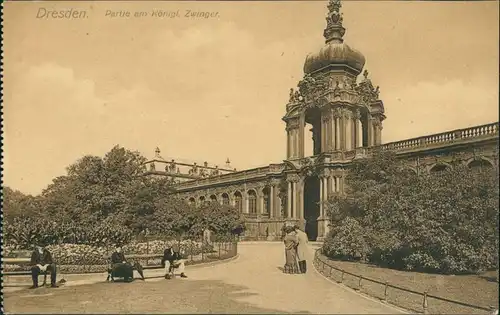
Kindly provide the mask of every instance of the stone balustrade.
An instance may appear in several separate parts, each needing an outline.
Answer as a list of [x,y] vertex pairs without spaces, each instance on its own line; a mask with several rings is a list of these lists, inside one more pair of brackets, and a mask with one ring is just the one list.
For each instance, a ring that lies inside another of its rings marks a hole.
[[261,167],[238,172],[220,175],[192,181],[181,183],[176,186],[177,189],[186,189],[193,188],[201,186],[205,186],[213,184],[221,184],[229,182],[233,182],[241,180],[246,180],[260,177],[265,176],[270,172],[270,166],[264,166],[266,167]]
[[498,136],[498,122],[462,129],[421,137],[394,142],[384,144],[381,146],[382,150],[392,150],[396,151],[423,148],[428,148],[429,146],[445,144],[474,138],[474,139],[493,136]]
[[[408,152],[427,149],[438,146],[444,146],[457,143],[475,141],[485,139],[498,137],[498,122],[488,124],[455,130],[427,136],[403,140],[395,142],[387,143],[377,147],[360,147],[350,151],[338,151],[329,153],[329,160],[338,162],[349,161],[355,158],[373,154],[378,149],[399,152]],[[270,174],[280,174],[285,168],[285,164],[270,164],[272,165],[257,168],[200,179],[184,182],[177,185],[177,189],[181,190],[190,189],[217,184],[218,185],[263,178]]]

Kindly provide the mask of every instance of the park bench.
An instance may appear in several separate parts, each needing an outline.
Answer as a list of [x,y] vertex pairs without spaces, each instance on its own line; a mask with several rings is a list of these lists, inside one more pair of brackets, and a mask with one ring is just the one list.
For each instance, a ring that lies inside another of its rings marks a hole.
[[[143,270],[165,268],[161,264],[157,265],[149,265],[149,261],[155,259],[160,259],[160,261],[163,257],[163,254],[145,254],[141,255],[128,255],[127,254],[126,259],[131,262],[140,262]],[[173,278],[175,275],[175,270],[179,267],[175,265],[171,265],[169,269],[169,273]],[[146,262],[145,264],[142,262]]]
[[[31,259],[29,258],[4,258],[3,260],[3,264],[24,265],[30,265],[31,263]],[[28,275],[31,276],[31,267],[30,270],[7,271],[3,271],[3,275],[8,276],[24,275]],[[44,270],[46,271],[41,271],[40,274],[44,276],[44,280],[43,281],[42,286],[46,286],[47,276],[50,271]],[[57,271],[57,265],[55,262],[54,265]]]

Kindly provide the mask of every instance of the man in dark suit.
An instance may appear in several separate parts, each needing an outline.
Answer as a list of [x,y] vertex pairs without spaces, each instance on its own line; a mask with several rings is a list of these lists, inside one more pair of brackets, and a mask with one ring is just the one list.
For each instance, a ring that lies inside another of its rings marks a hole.
[[33,284],[29,289],[33,289],[38,287],[38,277],[41,272],[50,272],[51,278],[51,288],[57,288],[56,281],[56,266],[53,260],[51,253],[45,248],[39,245],[34,247],[35,248],[31,256],[31,263],[30,261],[31,266],[32,280]]
[[166,248],[161,262],[162,266],[164,266],[165,270],[165,279],[171,279],[170,272],[170,267],[177,269],[180,273],[181,278],[187,278],[184,272],[185,267],[185,263],[181,256],[179,246],[175,245],[174,246]]
[[111,276],[112,281],[116,277],[122,277],[127,282],[133,281],[133,271],[135,267],[140,275],[142,280],[145,280],[142,267],[139,263],[131,264],[127,261],[123,253],[120,245],[117,245],[115,249],[111,256],[111,269],[108,273],[108,281]]

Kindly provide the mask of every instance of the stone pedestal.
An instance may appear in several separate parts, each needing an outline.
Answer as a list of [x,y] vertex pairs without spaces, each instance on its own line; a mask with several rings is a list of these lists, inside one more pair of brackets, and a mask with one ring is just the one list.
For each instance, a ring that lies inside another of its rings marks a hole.
[[324,218],[318,218],[318,236],[316,240],[317,241],[324,241],[329,232],[329,228],[328,223],[329,225],[329,220]]

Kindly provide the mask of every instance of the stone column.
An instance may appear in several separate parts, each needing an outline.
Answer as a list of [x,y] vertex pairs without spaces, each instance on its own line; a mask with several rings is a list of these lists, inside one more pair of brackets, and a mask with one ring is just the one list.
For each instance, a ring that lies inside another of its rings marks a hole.
[[345,111],[343,108],[341,111],[341,115],[339,121],[340,121],[339,130],[339,136],[340,140],[339,144],[340,150],[346,150],[346,118]]
[[324,117],[321,117],[320,120],[320,129],[321,145],[320,152],[324,152],[325,150],[325,143],[326,138],[325,136],[326,132],[325,123]]
[[367,139],[367,145],[368,147],[373,146],[373,142],[372,137],[373,139],[373,134],[372,119],[370,114],[369,113],[366,121]]
[[299,134],[299,150],[298,154],[300,158],[303,158],[304,157],[304,153],[305,141],[304,137],[305,117],[305,112],[302,112],[299,119],[299,126],[298,124],[299,132],[298,130]]
[[296,216],[299,220],[304,218],[304,178],[300,177],[297,183],[297,212]]
[[245,190],[244,199],[244,207],[243,212],[248,214],[249,212],[249,199],[248,192],[249,191]]
[[373,127],[374,135],[373,137],[374,145],[380,145],[381,143],[381,136],[382,124],[379,117],[375,117],[372,123]]
[[354,113],[355,131],[355,148],[363,147],[362,146],[362,139],[361,122],[360,120],[361,116],[359,110],[358,110]]
[[287,132],[287,159],[291,158],[291,137],[290,130],[287,126],[286,130]]
[[336,184],[335,185],[336,192],[340,192],[340,177],[338,176],[336,176],[335,179]]
[[323,152],[326,152],[330,150],[330,139],[332,138],[330,132],[330,121],[329,116],[326,116],[325,119],[324,128],[325,126],[325,146]]
[[[328,188],[327,184],[328,177],[324,177],[323,182],[323,198],[322,202],[326,202],[328,199]],[[322,217],[326,216],[325,215],[325,209],[323,205],[323,212]]]
[[352,150],[352,121],[351,114],[349,110],[345,110],[344,113],[344,129],[343,127],[345,134],[345,150],[348,151]]
[[335,118],[335,150],[339,150],[341,149],[340,142],[340,119],[338,115]]
[[297,189],[297,183],[298,182],[294,181],[292,183],[292,192],[293,196],[292,207],[292,216],[290,216],[294,219],[297,218],[297,199],[298,201],[297,194],[298,196]]
[[342,174],[339,179],[340,187],[339,186],[339,191],[340,193],[344,193],[345,185],[345,179],[344,174]]
[[288,181],[287,198],[287,210],[286,217],[289,218],[290,218],[292,211],[292,182],[290,181]]
[[332,178],[333,180],[332,176],[328,176],[327,179],[328,184],[327,185],[327,189],[329,196],[332,192],[333,187]]
[[299,157],[299,129],[296,127],[294,130],[294,157],[297,158]]
[[329,116],[328,129],[327,127],[329,138],[328,149],[329,151],[333,151],[335,148],[335,136],[336,138],[335,131],[335,122],[334,117],[333,110],[330,110],[329,112]]
[[383,127],[381,122],[380,121],[377,127],[377,141],[378,145],[381,145],[382,144],[381,137]]
[[329,222],[330,224],[329,218],[325,218],[324,225],[324,237],[326,238],[328,235],[330,229],[329,226]]
[[275,187],[274,185],[270,185],[269,200],[270,207],[269,212],[269,216],[270,218],[274,218],[276,216],[275,213],[276,209],[275,211],[274,197]]
[[324,217],[323,216],[323,194],[324,194],[323,190],[324,184],[323,186],[324,178],[325,177],[321,177],[323,176],[319,177],[320,181],[320,202],[319,200],[320,206],[320,218]]
[[260,193],[258,195],[258,200],[257,213],[259,214],[263,214],[265,213],[264,202],[264,194],[261,190]]

